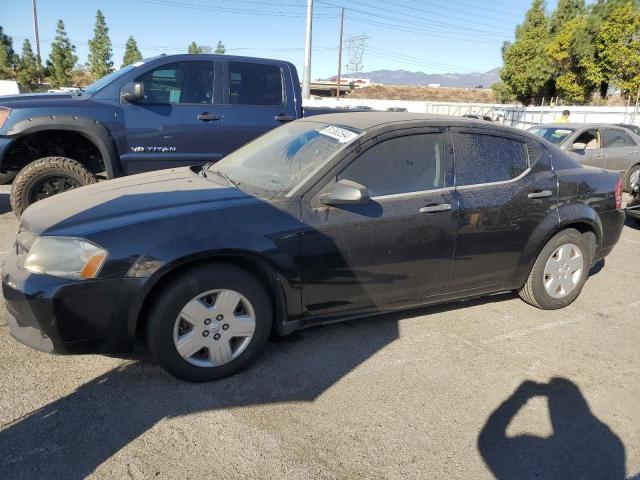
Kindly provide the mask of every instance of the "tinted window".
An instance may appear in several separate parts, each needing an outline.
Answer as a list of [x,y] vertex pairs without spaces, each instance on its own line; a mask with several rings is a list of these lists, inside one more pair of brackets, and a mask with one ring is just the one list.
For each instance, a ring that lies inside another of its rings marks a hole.
[[621,130],[616,130],[609,129],[605,130],[606,140],[606,148],[617,148],[629,146],[635,146],[635,144],[628,134]]
[[213,62],[199,61],[191,61],[189,62],[180,62],[164,65],[156,68],[139,76],[135,81],[144,83],[144,100],[137,103],[158,104],[211,104],[213,99],[214,72]]
[[346,179],[354,181],[367,187],[372,196],[378,196],[430,190],[444,187],[445,170],[444,149],[444,142],[442,134],[420,134],[390,139],[374,146],[362,154],[338,175],[338,179]]
[[282,83],[282,75],[279,67],[271,65],[253,63],[229,62],[228,82],[229,88],[229,103],[233,104],[252,105],[281,105],[283,100]]
[[516,178],[528,168],[528,162],[524,144],[517,141],[501,137],[478,134],[468,134],[464,133],[459,135],[455,150],[455,167],[456,185],[460,186],[504,181]]

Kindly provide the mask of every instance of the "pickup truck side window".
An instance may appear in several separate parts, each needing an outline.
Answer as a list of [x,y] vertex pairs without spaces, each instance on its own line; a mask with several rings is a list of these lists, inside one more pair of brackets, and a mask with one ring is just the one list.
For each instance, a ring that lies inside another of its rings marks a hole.
[[455,149],[455,172],[456,186],[474,185],[511,180],[521,175],[529,167],[529,163],[525,144],[508,138],[484,134],[477,134],[461,133],[457,138]]
[[437,133],[429,134],[418,134],[393,138],[373,146],[358,157],[338,175],[338,180],[345,179],[351,180],[367,187],[372,197],[426,191],[445,187],[445,177],[444,138],[442,134]]
[[144,83],[144,99],[137,103],[152,104],[212,104],[214,79],[214,62],[202,61],[185,61],[162,65],[139,76],[135,81]]
[[280,67],[274,65],[244,62],[229,62],[228,67],[228,77],[229,99],[229,104],[246,105],[281,105],[283,102],[283,90],[282,73]]

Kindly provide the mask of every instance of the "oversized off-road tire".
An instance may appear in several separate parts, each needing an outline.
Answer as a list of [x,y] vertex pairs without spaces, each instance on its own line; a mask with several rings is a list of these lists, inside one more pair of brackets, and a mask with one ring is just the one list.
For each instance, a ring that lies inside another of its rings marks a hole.
[[623,178],[623,191],[626,193],[631,193],[631,178],[635,172],[640,171],[640,164],[637,164],[630,167],[625,174]]
[[15,177],[17,173],[16,171],[10,171],[4,173],[0,172],[0,185],[3,185],[11,182]]
[[38,201],[68,190],[97,182],[97,177],[80,163],[72,159],[61,157],[47,157],[33,161],[25,166],[18,174],[13,182],[10,198],[12,209],[18,218],[28,206]]
[[147,345],[154,360],[165,370],[176,377],[187,381],[198,382],[216,380],[236,373],[255,360],[262,350],[269,337],[273,317],[271,301],[263,285],[247,271],[228,264],[206,264],[191,269],[173,279],[154,298],[149,313],[146,330]]
[[520,297],[526,302],[536,307],[546,310],[551,310],[565,307],[572,303],[579,295],[588,277],[593,257],[592,248],[583,234],[576,230],[569,228],[558,233],[548,241],[540,253],[525,284],[519,291]]

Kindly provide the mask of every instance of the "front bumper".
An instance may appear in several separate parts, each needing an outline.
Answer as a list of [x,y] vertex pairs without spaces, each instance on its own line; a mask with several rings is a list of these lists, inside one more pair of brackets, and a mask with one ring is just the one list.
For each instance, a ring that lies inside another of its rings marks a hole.
[[110,279],[86,281],[75,281],[32,273],[17,266],[16,255],[12,254],[6,258],[2,275],[2,289],[8,314],[7,322],[12,336],[21,342],[35,349],[51,353],[67,354],[90,353],[111,354],[129,352],[133,349],[134,331],[128,330],[129,306],[141,286],[141,281],[137,279]]

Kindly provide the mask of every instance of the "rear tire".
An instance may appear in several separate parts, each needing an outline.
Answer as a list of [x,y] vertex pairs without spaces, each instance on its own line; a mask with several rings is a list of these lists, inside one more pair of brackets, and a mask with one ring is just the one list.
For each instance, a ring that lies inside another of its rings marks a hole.
[[12,208],[16,216],[20,216],[27,207],[37,201],[71,189],[98,182],[96,176],[80,163],[72,159],[61,157],[47,157],[34,161],[25,166],[17,175],[13,182],[10,198]]
[[540,309],[549,310],[564,308],[573,302],[579,295],[588,277],[593,257],[592,250],[585,236],[575,229],[567,229],[558,233],[548,241],[540,253],[525,284],[519,291],[520,297],[526,302]]
[[[267,341],[271,330],[273,318],[271,301],[264,287],[254,276],[235,266],[223,264],[209,264],[194,268],[175,278],[155,297],[155,303],[149,313],[146,335],[148,348],[155,361],[166,371],[177,378],[192,382],[202,382],[220,379],[237,373],[257,358]],[[237,300],[232,308],[225,308]],[[233,299],[226,305],[225,298]],[[241,330],[248,325],[248,330]]]
[[640,164],[636,164],[629,168],[625,175],[624,174],[623,183],[623,191],[626,193],[631,193],[631,178],[635,172],[640,170]]

